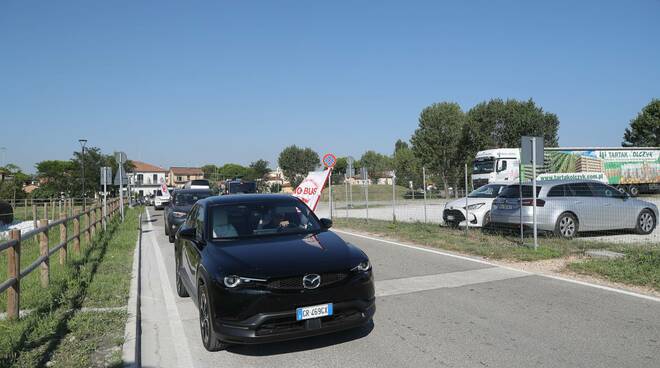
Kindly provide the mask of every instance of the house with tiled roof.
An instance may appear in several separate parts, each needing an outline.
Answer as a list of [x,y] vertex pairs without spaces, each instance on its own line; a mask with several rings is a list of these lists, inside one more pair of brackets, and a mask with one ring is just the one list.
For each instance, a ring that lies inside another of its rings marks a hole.
[[138,194],[140,196],[148,196],[154,194],[157,189],[159,189],[162,184],[167,184],[167,170],[158,166],[140,161],[132,160],[133,167],[128,176],[131,187],[131,191]]
[[187,182],[191,180],[204,179],[204,173],[201,168],[193,167],[170,167],[167,178],[168,185],[173,187],[182,188],[185,184]]

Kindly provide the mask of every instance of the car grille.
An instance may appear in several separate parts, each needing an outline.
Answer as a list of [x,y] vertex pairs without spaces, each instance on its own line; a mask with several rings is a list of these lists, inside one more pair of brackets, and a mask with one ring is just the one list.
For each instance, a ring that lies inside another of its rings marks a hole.
[[[448,209],[443,211],[443,220],[446,222],[461,222],[465,220],[465,218],[463,214],[460,210],[452,210]],[[448,215],[453,215],[453,220],[448,220]]]
[[[294,276],[296,277],[291,277],[271,280],[267,283],[267,287],[271,289],[282,290],[299,290],[304,289],[302,280],[304,276]],[[319,287],[325,287],[339,282],[347,278],[348,273],[323,273],[325,274],[320,274],[321,278],[321,283]]]

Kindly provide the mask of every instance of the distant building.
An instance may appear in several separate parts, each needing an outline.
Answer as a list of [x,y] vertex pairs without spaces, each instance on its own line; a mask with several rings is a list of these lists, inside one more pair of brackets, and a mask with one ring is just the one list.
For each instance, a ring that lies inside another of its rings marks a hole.
[[167,170],[158,166],[146,163],[140,161],[132,160],[134,167],[131,171],[130,175],[128,175],[132,192],[144,196],[152,195],[162,184],[166,184]]
[[204,173],[201,168],[191,167],[170,167],[167,177],[167,182],[169,186],[178,188],[182,188],[186,182],[191,180],[204,179]]
[[271,171],[265,175],[263,179],[266,186],[270,186],[274,184],[277,184],[283,187],[291,186],[289,182],[285,177],[281,168],[277,167],[275,170]]

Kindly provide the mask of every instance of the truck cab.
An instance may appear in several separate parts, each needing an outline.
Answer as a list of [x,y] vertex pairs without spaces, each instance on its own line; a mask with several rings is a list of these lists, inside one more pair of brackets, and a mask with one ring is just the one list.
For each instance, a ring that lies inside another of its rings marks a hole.
[[476,189],[489,183],[513,183],[517,182],[519,175],[520,153],[519,149],[505,148],[497,148],[478,152],[473,162],[472,179],[473,188]]

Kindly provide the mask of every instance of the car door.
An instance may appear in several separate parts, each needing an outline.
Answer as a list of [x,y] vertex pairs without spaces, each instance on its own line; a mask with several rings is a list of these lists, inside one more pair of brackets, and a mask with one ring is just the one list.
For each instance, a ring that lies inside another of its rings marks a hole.
[[[183,272],[182,275],[185,279],[185,281],[190,288],[195,292],[195,284],[193,276],[194,272],[192,269],[192,263],[190,260],[190,255],[191,251],[190,248],[197,248],[193,240],[189,239],[180,238],[182,246],[181,251],[181,267]],[[195,228],[196,224],[196,215],[198,211],[199,206],[195,205],[191,210],[182,228]]]
[[194,221],[195,231],[195,240],[191,241],[186,254],[188,259],[190,272],[190,280],[196,291],[196,286],[197,274],[201,260],[201,256],[203,249],[206,244],[205,239],[205,206],[197,206],[195,216],[190,218]]
[[600,217],[603,223],[603,230],[610,230],[628,228],[634,227],[637,215],[634,206],[631,206],[629,201],[626,201],[625,195],[613,187],[600,183],[590,183],[594,196],[598,197],[598,202],[603,205]]
[[570,183],[566,188],[568,190],[566,194],[571,197],[572,207],[578,218],[579,226],[579,231],[589,231],[598,230],[601,222],[599,212],[602,211],[595,200],[591,188],[587,182]]

